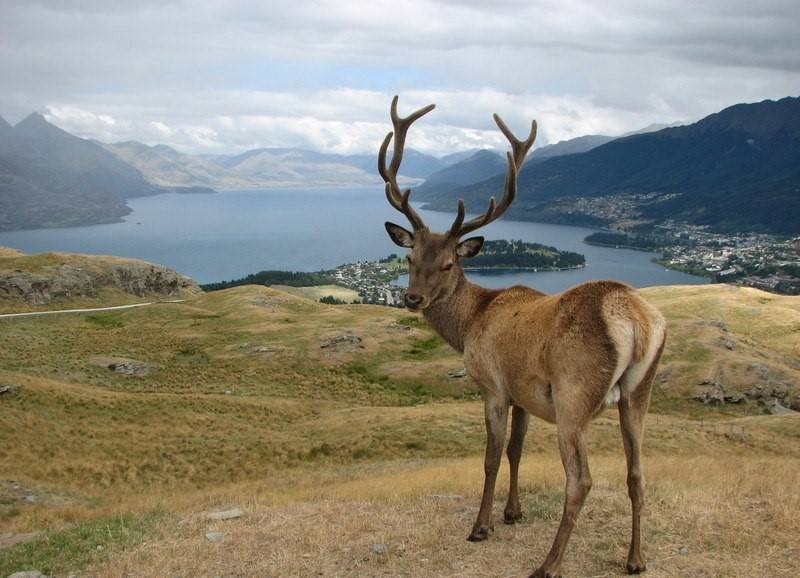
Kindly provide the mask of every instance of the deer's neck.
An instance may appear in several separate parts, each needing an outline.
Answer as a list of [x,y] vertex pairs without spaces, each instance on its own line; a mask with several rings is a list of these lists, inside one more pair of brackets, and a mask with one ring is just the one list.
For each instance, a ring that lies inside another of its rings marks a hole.
[[455,289],[447,295],[440,298],[424,310],[423,314],[426,320],[443,339],[456,350],[463,352],[465,336],[470,326],[486,306],[498,292],[480,287],[469,282],[461,270]]

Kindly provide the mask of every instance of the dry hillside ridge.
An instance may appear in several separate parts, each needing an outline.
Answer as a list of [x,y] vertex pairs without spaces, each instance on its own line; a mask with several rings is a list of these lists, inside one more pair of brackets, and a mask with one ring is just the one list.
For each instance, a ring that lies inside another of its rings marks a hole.
[[139,260],[109,256],[102,256],[62,253],[46,253],[35,255],[26,255],[13,249],[0,248],[0,313],[41,308],[54,308],[59,305],[77,302],[85,304],[93,300],[107,302],[113,295],[121,298],[124,304],[135,298],[183,298],[197,295],[203,292],[193,280],[171,269]]

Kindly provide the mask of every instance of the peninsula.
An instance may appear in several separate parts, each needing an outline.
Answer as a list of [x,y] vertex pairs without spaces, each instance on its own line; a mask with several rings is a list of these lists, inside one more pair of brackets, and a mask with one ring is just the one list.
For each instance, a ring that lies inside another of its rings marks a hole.
[[[392,254],[377,261],[360,261],[344,264],[334,269],[314,272],[263,271],[238,279],[203,285],[203,290],[212,291],[244,285],[256,284],[269,286],[314,287],[334,285],[347,288],[356,292],[360,303],[402,306],[403,288],[395,283],[400,276],[407,273],[406,261],[396,254]],[[485,242],[480,254],[470,259],[465,259],[463,264],[466,271],[499,270],[554,271],[581,268],[585,266],[585,258],[582,254],[559,250],[554,247],[514,240],[491,240]]]

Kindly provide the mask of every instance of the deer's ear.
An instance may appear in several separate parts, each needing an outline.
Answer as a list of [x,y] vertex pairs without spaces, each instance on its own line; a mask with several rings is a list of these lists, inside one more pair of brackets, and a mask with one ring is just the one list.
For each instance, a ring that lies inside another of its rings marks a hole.
[[396,224],[390,222],[386,222],[385,227],[392,241],[399,246],[407,248],[412,248],[414,243],[414,237],[413,233]]
[[472,237],[463,241],[457,245],[456,250],[457,255],[461,257],[468,258],[473,257],[478,254],[481,249],[484,242],[484,237]]

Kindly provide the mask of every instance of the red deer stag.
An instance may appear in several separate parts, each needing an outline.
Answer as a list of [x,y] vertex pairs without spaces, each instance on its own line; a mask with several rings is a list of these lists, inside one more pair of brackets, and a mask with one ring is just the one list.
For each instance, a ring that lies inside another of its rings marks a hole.
[[[465,205],[460,199],[456,219],[447,233],[431,232],[410,204],[410,189],[401,192],[397,182],[408,127],[435,107],[431,104],[402,119],[397,113],[397,96],[390,105],[393,128],[380,147],[378,164],[388,202],[410,220],[412,231],[387,221],[386,230],[396,245],[412,249],[407,257],[410,277],[404,305],[419,312],[447,343],[462,353],[469,375],[478,383],[484,396],[487,438],[483,495],[477,519],[467,539],[474,541],[486,540],[492,527],[493,496],[505,438],[509,408],[513,408],[511,430],[507,453],[510,466],[510,489],[504,513],[505,522],[512,524],[521,517],[518,489],[518,471],[529,413],[557,425],[560,454],[566,474],[565,501],[560,525],[548,555],[531,577],[559,577],[565,548],[592,483],[587,456],[586,435],[589,424],[605,405],[617,404],[628,471],[627,482],[632,508],[632,535],[626,568],[630,574],[646,570],[640,542],[640,514],[643,506],[644,490],[640,453],[645,415],[648,409],[655,372],[665,343],[666,325],[662,315],[627,285],[612,281],[587,282],[554,296],[521,286],[492,291],[468,282],[459,261],[479,253],[484,237],[460,238],[502,216],[516,196],[517,175],[536,136],[535,120],[527,140],[518,140],[497,114],[493,118],[511,146],[503,196],[499,204],[491,197],[486,213],[465,222]],[[394,139],[392,160],[387,168],[387,150]]]

